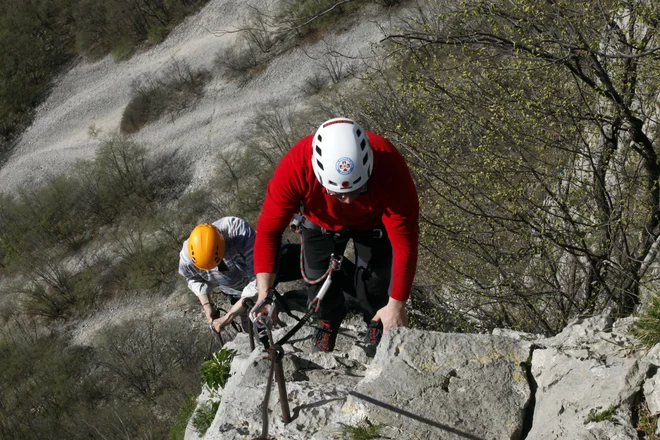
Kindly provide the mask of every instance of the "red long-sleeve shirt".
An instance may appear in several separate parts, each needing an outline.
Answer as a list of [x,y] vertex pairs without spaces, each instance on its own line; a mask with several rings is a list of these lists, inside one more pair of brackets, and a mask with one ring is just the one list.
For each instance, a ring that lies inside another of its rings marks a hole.
[[374,161],[372,174],[368,182],[368,192],[358,197],[349,204],[343,204],[335,197],[329,196],[314,174],[312,166],[312,135],[304,137],[283,157],[268,185],[267,193],[258,222],[254,253],[254,273],[273,273],[277,254],[277,244],[283,231],[288,225],[292,217],[302,206],[305,217],[321,227],[331,231],[339,231],[344,225],[356,230],[370,230],[383,223],[391,242],[393,250],[391,297],[398,300],[406,300],[409,296],[417,265],[419,228],[418,222],[419,204],[416,190],[408,168],[402,156],[388,140],[371,132],[367,133],[373,152]]

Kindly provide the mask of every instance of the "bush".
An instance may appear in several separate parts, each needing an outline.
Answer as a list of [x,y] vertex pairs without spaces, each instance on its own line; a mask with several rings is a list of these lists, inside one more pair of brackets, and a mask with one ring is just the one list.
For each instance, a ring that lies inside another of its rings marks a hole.
[[315,129],[317,117],[316,109],[306,109],[295,113],[290,106],[270,100],[248,123],[245,130],[246,134],[240,138],[241,146],[233,151],[220,153],[211,186],[215,188],[222,188],[222,192],[213,192],[211,201],[216,211],[222,215],[234,215],[244,218],[249,222],[255,221],[259,213],[268,182],[276,165],[287,151],[302,137]]
[[211,76],[205,69],[194,70],[186,63],[175,60],[172,64],[167,67],[161,77],[149,76],[137,81],[133,85],[133,95],[123,113],[120,125],[120,133],[125,134],[132,134],[137,132],[146,125],[159,119],[165,115],[169,115],[173,118],[183,111],[193,106],[203,95],[204,88]]
[[224,388],[225,385],[230,376],[231,363],[237,352],[234,350],[222,348],[219,352],[213,354],[211,359],[203,363],[201,373],[202,383],[206,385],[211,391],[216,391],[220,388]]
[[259,73],[265,68],[268,60],[261,52],[259,48],[251,44],[239,41],[237,44],[220,50],[215,57],[214,64],[221,74],[232,80],[239,79],[239,86],[243,86]]
[[176,279],[177,273],[173,269],[172,261],[177,261],[181,243],[175,246],[167,237],[163,237],[159,232],[145,228],[142,222],[136,219],[120,233],[115,234],[115,239],[118,246],[119,261],[115,264],[115,276],[121,292],[140,292],[146,290],[157,289],[168,285]]
[[98,401],[84,391],[89,385],[89,350],[78,347],[68,347],[67,341],[54,337],[26,338],[17,327],[5,327],[0,338],[0,355],[4,361],[0,373],[0,409],[0,438],[15,439],[37,439],[41,438],[64,439],[76,438],[78,428],[74,419],[77,412],[96,405]]
[[152,45],[157,45],[165,39],[167,35],[167,28],[161,25],[153,25],[148,28],[147,42]]
[[187,384],[185,377],[196,374],[196,367],[203,358],[205,349],[198,332],[187,328],[173,319],[160,319],[153,317],[140,317],[107,327],[99,334],[97,341],[99,349],[97,358],[106,369],[118,388],[131,396],[151,399],[166,392],[181,389],[181,384]]
[[355,0],[346,2],[342,4],[334,0],[286,0],[282,4],[276,14],[275,21],[282,32],[294,33],[300,38],[306,38],[319,37],[334,27],[340,24],[347,25],[347,18],[353,16],[366,1],[364,0]]
[[75,46],[81,55],[97,58],[108,53],[108,48],[112,48],[113,55],[120,55],[115,60],[121,60],[125,54],[134,52],[136,47],[146,41],[150,44],[155,44],[163,40],[168,31],[208,1],[206,0],[189,0],[173,1],[151,0],[137,0],[133,2],[127,2],[115,0],[107,1],[102,4],[88,0],[76,0],[72,2],[70,14],[73,24],[69,30],[75,37]]
[[3,12],[0,16],[0,45],[3,49],[0,53],[0,116],[0,157],[6,152],[17,135],[31,123],[36,106],[47,96],[51,82],[60,70],[67,65],[72,58],[71,36],[62,25],[68,12],[68,7],[62,2],[55,2],[43,0],[37,0],[27,3],[20,0],[6,0],[2,5]]
[[4,48],[0,55],[0,156],[0,162],[10,149],[18,135],[31,123],[35,109],[48,94],[52,79],[61,72],[77,54],[96,60],[110,53],[118,61],[124,60],[133,54],[137,46],[145,41],[155,44],[163,40],[169,30],[208,1],[206,0],[139,0],[128,2],[124,0],[111,0],[100,2],[89,0],[56,1],[36,0],[27,3],[20,0],[8,0],[3,3],[3,13],[0,17],[0,47]]
[[342,49],[333,41],[324,39],[322,47],[317,53],[307,53],[310,58],[314,59],[316,64],[322,68],[326,74],[325,78],[329,79],[333,84],[337,84],[346,78],[357,75],[357,64],[356,60],[342,53]]
[[327,86],[328,80],[324,75],[317,73],[307,78],[300,90],[307,96],[312,96],[320,93]]
[[27,297],[23,304],[24,311],[28,315],[39,316],[51,319],[66,319],[88,313],[98,300],[104,290],[100,285],[100,274],[96,269],[92,268],[76,273],[68,269],[56,258],[51,258],[34,266],[34,278],[26,285],[13,289],[18,293],[24,293]]
[[[81,440],[94,438],[105,439],[162,439],[167,438],[169,430],[165,422],[167,415],[163,409],[155,407],[153,403],[142,401],[118,399],[93,408],[86,408],[75,415],[78,430],[72,438]],[[117,391],[113,391],[112,397],[117,398]]]
[[187,239],[192,229],[192,226],[204,221],[211,217],[213,209],[210,202],[212,192],[207,190],[199,190],[197,191],[187,192],[173,203],[146,221],[147,227],[162,234],[162,238],[164,242],[175,250],[180,250],[183,241]]
[[[100,148],[94,161],[79,162],[71,177],[57,176],[36,189],[20,189],[17,195],[0,195],[0,262],[12,273],[32,273],[35,267],[66,258],[71,251],[78,251],[98,234],[98,228],[111,223],[121,224],[120,217],[133,218],[147,216],[155,219],[155,213],[166,206],[179,207],[166,219],[160,218],[163,232],[171,234],[173,225],[179,224],[176,239],[182,238],[181,223],[199,216],[209,205],[198,198],[180,197],[191,178],[190,162],[174,153],[147,157],[146,149],[123,138],[116,138],[107,142]],[[161,252],[161,257],[177,247],[171,242],[172,238],[164,234],[160,243],[139,249],[142,253]],[[161,259],[160,263],[147,266],[146,270],[157,269],[159,276],[172,271],[163,267],[166,262]],[[49,285],[41,283],[41,287],[32,286],[34,295],[48,298],[45,289]],[[149,232],[159,230],[155,224]],[[180,221],[172,216],[183,216]],[[46,250],[50,256],[43,257]],[[160,257],[153,254],[153,260]]]
[[115,44],[112,49],[111,53],[115,62],[119,62],[124,61],[130,59],[134,52],[134,44],[128,40],[122,39]]
[[71,250],[78,249],[89,237],[87,219],[76,215],[77,207],[80,202],[80,193],[78,183],[73,179],[63,176],[59,176],[49,180],[39,188],[33,189],[20,189],[17,196],[0,195],[0,243],[8,263],[12,263],[22,254],[31,254],[46,247],[60,244]]
[[[178,425],[181,436],[185,431],[185,423],[194,409],[194,400],[188,396],[199,393],[198,367],[204,356],[204,349],[209,346],[200,342],[200,334],[185,322],[168,319],[147,318],[129,320],[119,325],[109,326],[100,333],[97,341],[99,345],[94,360],[97,367],[92,377],[95,388],[84,390],[85,395],[98,395],[104,397],[103,403],[91,409],[79,412],[76,416],[79,431],[78,438],[165,438],[176,434]],[[141,372],[148,376],[150,370],[163,373],[151,377],[150,393],[144,394],[135,386],[135,382],[129,383],[123,379],[124,375],[139,378]],[[156,363],[156,368],[149,368],[139,363]],[[112,340],[114,337],[125,338],[120,340]],[[185,417],[186,408],[190,413]]]
[[277,53],[279,48],[281,52],[287,49],[281,36],[277,31],[270,14],[252,7],[248,18],[239,26],[239,34],[234,44],[218,52],[215,59],[215,66],[222,74],[230,79],[239,79],[241,86],[245,85],[250,79],[262,72]]
[[397,5],[403,2],[403,0],[373,0],[379,5],[385,7],[392,7]]
[[80,183],[81,192],[80,205],[81,215],[93,219],[97,226],[114,222],[121,215],[134,216],[139,217],[156,212],[157,208],[175,200],[179,197],[191,179],[191,167],[189,161],[175,153],[147,157],[147,152],[145,148],[123,137],[117,137],[108,141],[99,149],[94,162],[80,162],[76,169],[75,177]]

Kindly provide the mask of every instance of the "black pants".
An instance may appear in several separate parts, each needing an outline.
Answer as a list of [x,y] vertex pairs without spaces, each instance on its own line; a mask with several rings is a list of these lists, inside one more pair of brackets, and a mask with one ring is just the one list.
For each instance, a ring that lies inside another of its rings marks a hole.
[[[314,280],[322,276],[328,268],[331,254],[343,255],[349,239],[353,239],[356,255],[355,269],[352,273],[341,270],[332,274],[332,283],[321,304],[319,319],[337,323],[342,321],[346,313],[344,299],[345,285],[353,289],[359,300],[365,322],[370,322],[378,310],[386,305],[389,299],[392,261],[392,249],[391,244],[383,227],[381,236],[373,231],[354,231],[344,236],[314,228],[303,227],[304,259],[304,268],[307,278]],[[308,285],[308,299],[312,301],[324,283],[320,283]]]
[[276,284],[280,282],[287,282],[302,279],[302,275],[300,271],[300,244],[287,243],[282,245],[281,245],[279,258],[276,271],[277,273],[276,280]]
[[[302,279],[302,275],[300,269],[300,244],[296,244],[286,243],[281,246],[277,267],[277,275],[275,283],[275,287],[280,282],[288,282]],[[241,321],[244,331],[247,331],[248,325],[247,323],[249,310],[248,310],[241,314]],[[233,305],[243,298],[231,296],[230,299],[230,304]]]

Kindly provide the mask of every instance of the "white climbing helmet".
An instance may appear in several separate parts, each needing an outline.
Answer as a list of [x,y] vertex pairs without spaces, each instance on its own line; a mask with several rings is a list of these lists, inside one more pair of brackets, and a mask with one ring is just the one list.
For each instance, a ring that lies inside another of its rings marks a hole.
[[373,153],[364,129],[353,120],[345,118],[336,118],[324,122],[315,133],[312,145],[313,150],[312,159],[313,169],[318,180],[326,189],[338,193],[345,193],[354,191],[364,185],[372,174],[373,162]]

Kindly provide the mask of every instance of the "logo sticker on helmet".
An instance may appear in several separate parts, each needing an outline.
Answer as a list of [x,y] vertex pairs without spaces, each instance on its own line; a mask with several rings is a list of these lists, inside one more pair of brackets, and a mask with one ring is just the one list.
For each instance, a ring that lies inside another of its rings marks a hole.
[[349,174],[353,171],[354,167],[354,162],[348,157],[343,157],[339,159],[338,159],[336,163],[336,169],[341,175],[345,175]]

